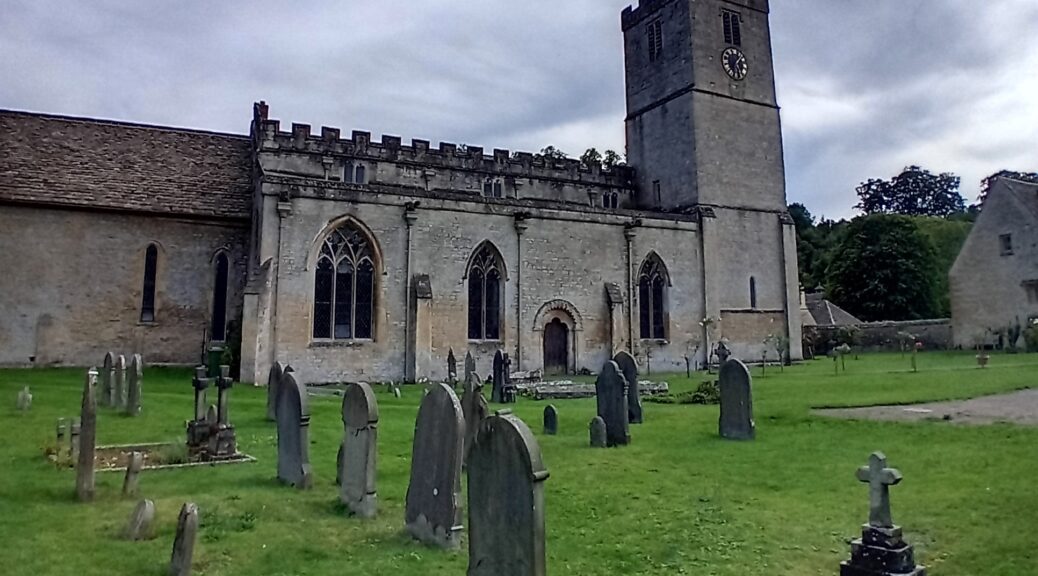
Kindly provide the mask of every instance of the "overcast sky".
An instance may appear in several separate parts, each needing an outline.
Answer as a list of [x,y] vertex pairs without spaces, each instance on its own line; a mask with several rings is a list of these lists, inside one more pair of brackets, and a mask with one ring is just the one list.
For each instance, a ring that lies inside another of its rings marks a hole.
[[[534,152],[551,143],[575,157],[588,147],[623,149],[624,87],[619,13],[628,0],[546,0],[461,2],[457,0],[337,0],[279,1],[3,0],[0,9],[0,108],[108,118],[240,133],[247,133],[252,101],[265,99],[282,123],[301,122],[394,135]],[[788,200],[805,203],[816,216],[852,216],[856,184],[871,177],[889,178],[910,164],[962,176],[964,197],[975,198],[981,177],[1001,169],[1038,170],[1038,0],[773,0],[771,22],[784,134]]]

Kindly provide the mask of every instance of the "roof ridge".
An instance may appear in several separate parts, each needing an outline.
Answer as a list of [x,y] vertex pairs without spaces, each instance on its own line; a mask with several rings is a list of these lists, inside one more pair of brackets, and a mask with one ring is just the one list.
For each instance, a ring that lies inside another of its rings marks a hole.
[[250,139],[249,135],[193,128],[178,127],[111,119],[44,113],[31,111],[0,108],[0,116],[8,115],[10,116],[31,117],[49,120],[100,125],[107,125],[157,131],[226,137],[245,140]]

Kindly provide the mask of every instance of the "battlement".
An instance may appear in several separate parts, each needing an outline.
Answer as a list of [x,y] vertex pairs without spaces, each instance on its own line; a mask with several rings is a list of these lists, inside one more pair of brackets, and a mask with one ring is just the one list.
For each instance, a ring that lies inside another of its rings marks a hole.
[[[622,12],[621,16],[622,30],[625,32],[637,25],[647,18],[654,15],[661,7],[675,0],[641,0],[638,5],[626,7]],[[725,0],[725,3],[730,5],[764,13],[770,13],[769,0]]]
[[291,131],[282,131],[280,121],[267,118],[268,108],[264,102],[256,103],[253,136],[259,152],[291,152],[332,157],[344,157],[415,165],[431,169],[439,168],[484,173],[490,176],[494,175],[575,181],[588,184],[624,188],[632,188],[634,169],[624,166],[605,169],[600,166],[585,166],[577,159],[551,160],[526,152],[512,152],[506,149],[495,149],[488,155],[482,147],[441,142],[434,149],[428,140],[413,139],[406,145],[399,136],[382,135],[375,141],[370,132],[353,130],[348,138],[344,138],[340,129],[322,126],[318,136],[313,135],[310,124],[291,123]]

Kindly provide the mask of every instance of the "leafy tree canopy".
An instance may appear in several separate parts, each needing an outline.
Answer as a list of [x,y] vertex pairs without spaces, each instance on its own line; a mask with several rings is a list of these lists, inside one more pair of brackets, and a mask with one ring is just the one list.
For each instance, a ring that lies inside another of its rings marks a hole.
[[856,190],[860,201],[855,207],[866,214],[898,214],[914,216],[932,216],[945,217],[966,211],[965,202],[959,191],[960,178],[948,173],[935,175],[917,166],[909,166],[900,174],[888,181],[872,179],[862,183]]
[[1038,173],[1030,172],[1022,172],[1006,170],[1002,170],[983,179],[981,183],[981,190],[978,200],[982,205],[996,179],[1003,177],[1026,182],[1038,183]]
[[550,160],[564,160],[568,158],[567,154],[561,150],[553,146],[547,146],[541,150],[538,156]]

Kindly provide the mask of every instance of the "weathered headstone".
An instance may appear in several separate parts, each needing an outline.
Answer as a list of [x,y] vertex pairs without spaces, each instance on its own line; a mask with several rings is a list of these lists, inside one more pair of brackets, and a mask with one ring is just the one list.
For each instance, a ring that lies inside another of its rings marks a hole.
[[438,384],[433,386],[422,402],[417,417],[413,444],[410,481],[406,498],[406,524],[408,532],[415,538],[427,544],[450,549],[459,547],[462,527],[461,478],[464,452],[465,422],[460,402],[450,385]]
[[97,369],[91,368],[88,372],[85,380],[81,404],[80,427],[78,442],[78,453],[76,487],[76,493],[78,501],[91,501],[94,497],[95,488],[94,467],[96,440],[96,391]]
[[613,360],[623,374],[627,384],[628,418],[630,423],[635,424],[639,424],[643,422],[643,409],[640,394],[638,379],[638,370],[636,362],[633,356],[626,351],[620,351],[614,356]]
[[457,362],[452,346],[449,350],[447,360],[447,373],[448,375],[447,380],[451,388],[456,388],[458,380]]
[[144,456],[142,452],[133,451],[127,457],[127,464],[122,491],[123,497],[137,495],[140,474],[144,464]]
[[463,386],[469,382],[472,375],[476,369],[475,360],[471,353],[472,352],[466,352],[464,363],[464,378],[462,381]]
[[150,500],[146,499],[140,501],[135,507],[131,515],[123,532],[123,539],[134,541],[149,540],[154,537],[155,504]]
[[199,524],[198,510],[196,505],[192,503],[185,503],[180,511],[172,553],[169,572],[170,576],[190,576],[194,551]]
[[630,442],[629,427],[628,404],[626,396],[627,385],[624,376],[615,362],[607,361],[603,367],[596,381],[597,413],[605,423],[607,434],[607,447],[625,445]]
[[104,358],[102,369],[100,374],[101,382],[101,388],[99,400],[104,406],[110,407],[114,405],[114,399],[115,360],[112,352],[107,352]]
[[491,396],[491,401],[495,403],[502,403],[503,391],[505,383],[505,364],[503,351],[499,350],[494,354],[492,373],[493,386]]
[[275,421],[277,417],[276,411],[278,395],[282,378],[286,367],[280,362],[275,362],[271,368],[268,376],[267,393],[267,419],[271,421]]
[[120,408],[124,407],[126,403],[127,393],[126,387],[127,379],[127,366],[125,356],[119,355],[116,359],[114,370],[114,376],[113,391],[111,407]]
[[462,406],[466,427],[464,450],[464,459],[466,463],[480,425],[489,414],[489,407],[482,391],[483,383],[479,375],[473,371],[466,382],[462,399]]
[[851,561],[841,562],[840,576],[925,576],[925,567],[916,566],[913,547],[904,541],[902,529],[893,522],[890,508],[889,487],[901,483],[902,475],[897,469],[888,468],[885,454],[876,451],[870,456],[868,465],[858,469],[856,476],[859,481],[870,484],[870,507],[869,522],[862,527],[862,538],[852,541]]
[[350,385],[344,394],[342,408],[342,417],[344,428],[342,475],[340,498],[352,514],[365,518],[375,517],[377,511],[377,432],[379,416],[378,408],[374,393],[368,384],[356,383]]
[[64,450],[66,436],[68,433],[68,421],[64,418],[58,418],[56,425],[56,456],[60,458],[61,455]]
[[604,420],[599,416],[595,416],[589,423],[590,446],[593,448],[607,448],[607,428]]
[[69,447],[70,459],[73,466],[78,466],[80,445],[81,423],[80,418],[73,418],[70,424],[69,441]]
[[558,424],[558,414],[556,408],[550,404],[544,408],[543,415],[543,432],[547,435],[553,435],[557,434]]
[[301,489],[308,489],[312,487],[313,477],[309,459],[309,425],[310,415],[307,392],[304,385],[298,383],[293,372],[287,372],[283,376],[279,392],[277,411],[278,451],[278,478],[283,482]]
[[16,408],[20,411],[30,411],[33,397],[28,386],[24,386],[22,390],[18,394],[16,404]]
[[482,421],[468,464],[468,481],[469,555],[468,576],[544,576],[546,572],[544,483],[549,474],[543,462],[539,446],[532,432],[520,419],[508,413],[499,413]]
[[753,419],[752,398],[752,379],[749,369],[739,360],[733,358],[724,363],[720,369],[719,380],[720,402],[719,433],[721,437],[734,440],[751,440],[755,438],[755,424]]
[[141,410],[143,378],[143,361],[140,354],[134,354],[132,357],[129,370],[127,400],[125,407],[126,413],[132,416],[136,416],[140,414]]

